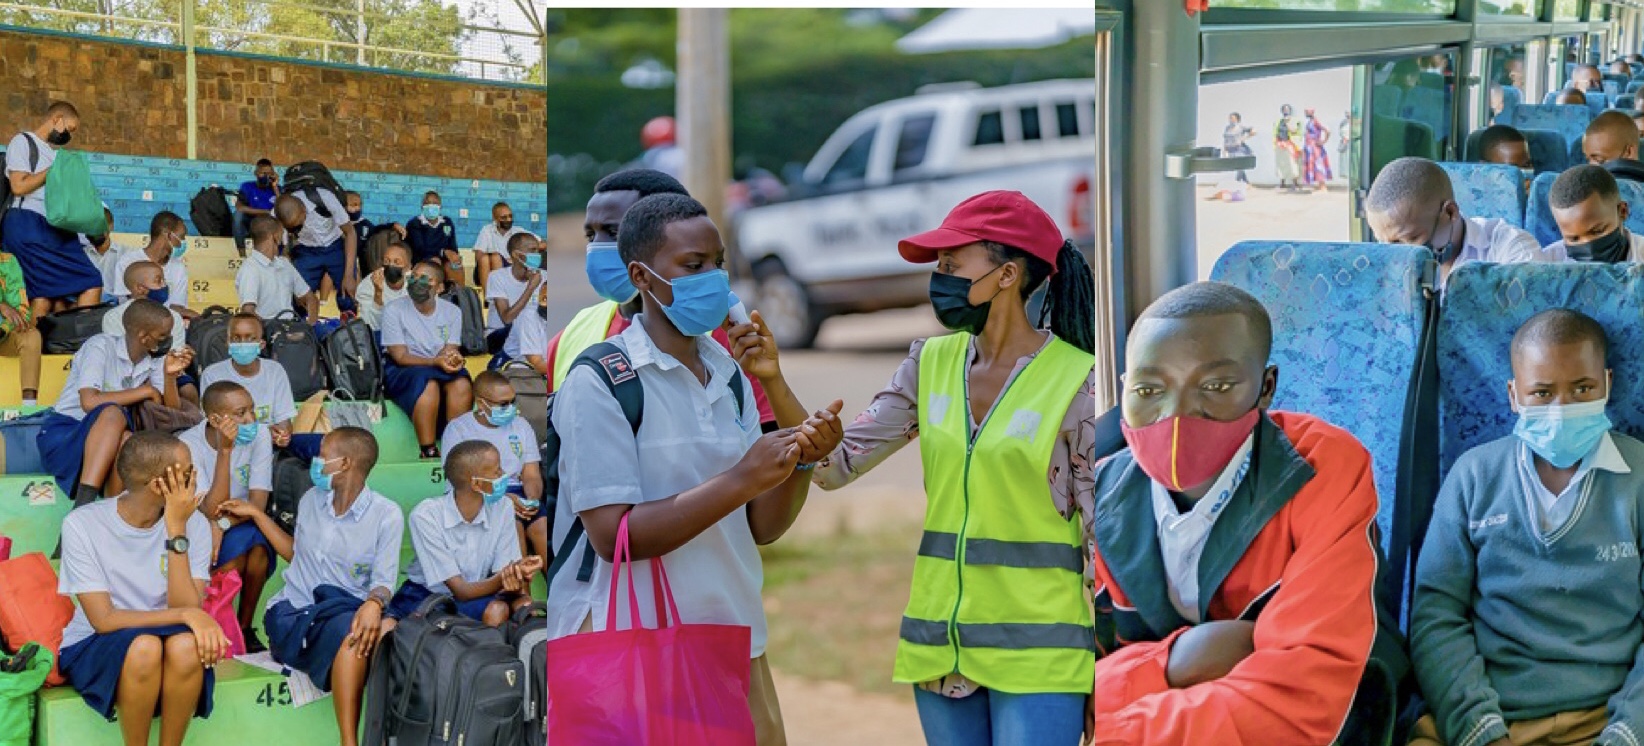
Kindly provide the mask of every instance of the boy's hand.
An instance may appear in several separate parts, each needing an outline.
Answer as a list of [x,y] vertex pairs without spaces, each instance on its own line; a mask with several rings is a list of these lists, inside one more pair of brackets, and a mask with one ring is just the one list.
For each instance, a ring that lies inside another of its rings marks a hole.
[[269,428],[273,446],[283,448],[288,446],[291,440],[292,433],[289,425],[271,425]]
[[169,353],[165,358],[164,369],[165,375],[174,377],[185,371],[192,362],[194,355],[193,350],[185,345],[181,349]]
[[757,310],[750,314],[752,323],[735,325],[728,330],[727,334],[732,344],[732,353],[746,374],[762,381],[775,379],[781,375],[778,350],[774,338]]
[[371,280],[375,291],[376,297],[381,298],[385,291],[385,281],[383,268],[379,267],[371,273]]
[[738,463],[737,472],[752,482],[756,493],[761,493],[779,485],[791,475],[795,466],[799,463],[800,449],[794,429],[784,428],[761,436]]
[[521,587],[517,565],[517,563],[511,563],[500,570],[498,576],[502,585],[502,591],[505,593],[518,593]]
[[529,521],[533,520],[538,512],[538,507],[527,507],[524,503],[525,498],[518,495],[510,495],[513,502],[516,517],[522,520]]
[[516,564],[522,584],[528,587],[533,575],[543,569],[543,562],[541,557],[537,555],[530,555],[519,560]]
[[[225,444],[232,444],[237,436],[239,424],[229,417],[218,415],[210,418],[210,423]],[[221,449],[220,454],[226,454],[230,452],[231,448]]]
[[245,500],[229,499],[221,503],[218,508],[218,517],[226,517],[243,520],[251,520],[264,512]]
[[813,464],[827,457],[842,442],[843,428],[839,415],[843,405],[843,400],[836,400],[826,408],[818,411],[804,421],[797,429],[797,441],[801,447],[800,463]]
[[173,536],[181,536],[186,529],[187,521],[198,505],[193,467],[181,465],[168,466],[164,474],[151,480],[150,487],[164,499],[164,519]]

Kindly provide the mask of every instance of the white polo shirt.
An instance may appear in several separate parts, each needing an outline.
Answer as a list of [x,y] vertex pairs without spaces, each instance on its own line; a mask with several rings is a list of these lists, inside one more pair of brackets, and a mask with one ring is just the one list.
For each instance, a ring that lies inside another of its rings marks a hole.
[[264,319],[273,319],[283,312],[292,310],[294,298],[301,297],[311,292],[308,284],[287,258],[278,256],[271,258],[259,252],[251,252],[236,273],[235,287],[241,305],[254,304],[257,315]]
[[[62,556],[58,592],[68,596],[85,593],[107,592],[115,610],[156,611],[169,608],[167,567],[173,556],[164,546],[169,537],[163,518],[145,530],[128,524],[118,513],[119,499],[104,499],[72,510],[62,522]],[[192,579],[209,582],[212,550],[211,530],[204,515],[194,510],[186,523],[185,535],[189,543],[187,558]],[[73,618],[65,630],[62,645],[66,647],[89,638],[95,631],[77,602]]]
[[420,357],[435,357],[447,345],[460,343],[463,316],[457,306],[441,298],[436,298],[434,312],[426,316],[420,312],[411,298],[407,297],[389,303],[384,309],[382,318],[381,343],[385,348],[397,345],[405,345],[410,354]]
[[143,355],[136,361],[129,359],[125,337],[100,333],[87,340],[73,357],[70,372],[54,407],[55,412],[80,420],[87,414],[81,406],[79,392],[85,389],[92,389],[104,393],[129,390],[142,385],[149,385],[163,393],[165,384],[164,360]]
[[369,276],[360,280],[356,297],[359,315],[371,329],[380,330],[383,311],[389,303],[408,296],[408,288],[403,280],[400,288],[395,288],[384,280],[381,307],[375,303],[376,297],[375,284]]
[[269,425],[290,421],[295,417],[296,411],[292,389],[285,369],[274,361],[261,357],[253,363],[258,369],[250,376],[241,375],[231,359],[224,359],[207,367],[201,375],[201,394],[213,384],[222,381],[232,381],[246,388],[252,397],[258,422]]
[[[17,172],[27,174],[35,174],[49,169],[55,160],[56,149],[30,132],[19,132],[10,142],[6,151],[6,173]],[[21,198],[20,206],[24,209],[37,213],[43,217],[46,213],[45,206],[45,187],[42,187]],[[38,157],[31,169],[28,140],[33,140],[38,149]]]
[[483,506],[472,521],[464,520],[449,487],[443,495],[426,499],[412,509],[409,520],[415,556],[406,571],[407,579],[436,592],[442,592],[448,579],[460,576],[467,582],[476,582],[488,578],[507,565],[523,557],[515,524],[513,501],[505,499]]
[[305,247],[316,248],[323,248],[342,237],[342,227],[350,223],[346,210],[339,200],[327,189],[316,189],[319,199],[331,213],[331,217],[327,218],[319,214],[314,203],[309,199],[304,190],[286,192],[303,203],[307,209],[306,220],[298,235],[298,244]]
[[511,225],[509,230],[505,233],[499,231],[494,221],[486,224],[479,231],[476,237],[473,249],[476,254],[484,253],[501,255],[505,260],[508,254],[507,245],[510,239],[515,235],[528,232],[517,224]]
[[[530,272],[524,281],[514,277],[511,267],[491,272],[487,277],[485,292],[485,304],[490,307],[495,300],[502,300],[509,305],[516,303],[523,295],[530,282]],[[492,307],[492,312],[486,314],[486,331],[493,331],[504,327],[502,315]],[[543,286],[539,283],[538,290]]]
[[530,423],[522,417],[517,417],[505,428],[492,427],[479,422],[474,412],[470,411],[448,423],[443,436],[441,451],[448,452],[457,444],[472,441],[483,441],[492,444],[500,453],[500,466],[515,486],[520,484],[519,476],[524,464],[540,462],[541,458],[539,444]]
[[504,343],[503,354],[511,360],[521,360],[528,354],[546,357],[549,339],[546,321],[538,315],[536,307],[531,307],[522,312],[515,320]]
[[[257,436],[250,445],[241,446],[231,443],[229,497],[239,500],[247,500],[251,490],[271,491],[273,453],[270,433],[266,427],[259,427]],[[188,447],[197,473],[196,492],[201,495],[209,493],[215,483],[215,470],[218,451],[210,445],[205,432],[210,425],[208,420],[178,434],[178,438]]]
[[314,590],[322,585],[335,586],[363,600],[373,588],[384,588],[391,592],[397,587],[404,518],[397,504],[366,487],[343,515],[337,515],[333,504],[334,492],[312,488],[301,497],[294,530],[292,560],[283,575],[285,585],[268,603],[269,608],[284,600],[300,609],[314,604]]
[[[168,288],[167,306],[188,306],[189,277],[187,266],[179,259],[166,261],[162,266],[164,279]],[[143,261],[152,261],[144,248],[134,247],[122,251],[115,263],[114,274],[114,283],[111,294],[122,300],[129,298],[131,293],[124,280],[125,271],[133,264]]]

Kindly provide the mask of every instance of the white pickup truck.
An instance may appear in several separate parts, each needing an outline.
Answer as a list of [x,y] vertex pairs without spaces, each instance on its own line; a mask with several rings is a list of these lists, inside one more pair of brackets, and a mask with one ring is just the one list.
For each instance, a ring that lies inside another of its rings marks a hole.
[[909,265],[897,252],[897,240],[935,227],[955,205],[974,194],[998,189],[1022,191],[1058,221],[1067,236],[1087,246],[1093,244],[1095,144],[1095,85],[1089,79],[1066,79],[984,89],[970,82],[922,87],[915,96],[874,105],[854,115],[835,131],[806,167],[791,200],[743,210],[734,221],[734,243],[757,281],[757,305],[783,347],[810,347],[823,321],[830,316],[916,306],[926,302],[930,266]]

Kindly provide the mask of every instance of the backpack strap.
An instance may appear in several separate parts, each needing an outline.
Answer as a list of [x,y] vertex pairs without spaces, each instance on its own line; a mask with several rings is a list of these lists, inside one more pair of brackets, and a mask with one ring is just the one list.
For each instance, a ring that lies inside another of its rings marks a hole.
[[[644,396],[642,383],[628,358],[621,348],[608,342],[600,342],[591,346],[578,355],[569,370],[584,367],[593,368],[618,403],[632,430],[636,435],[642,421]],[[588,542],[584,541],[585,529],[580,516],[574,519],[559,552],[555,555],[546,575],[546,581],[550,584],[557,573],[569,560],[573,551],[581,544],[583,549],[577,576],[579,582],[590,582],[597,555]]]

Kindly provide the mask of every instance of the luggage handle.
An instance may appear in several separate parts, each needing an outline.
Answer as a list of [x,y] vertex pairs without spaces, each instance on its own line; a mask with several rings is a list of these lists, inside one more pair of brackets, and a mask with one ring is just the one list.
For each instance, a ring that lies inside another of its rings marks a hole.
[[[637,595],[634,585],[634,571],[628,527],[629,514],[625,513],[619,525],[617,541],[613,557],[613,571],[608,599],[605,631],[615,630],[617,623],[616,601],[622,570],[626,566],[628,573],[627,587],[630,612],[630,629],[644,629],[638,608]],[[678,608],[667,579],[663,562],[660,557],[654,557],[649,560],[652,571],[653,602],[660,628],[681,624]]]

